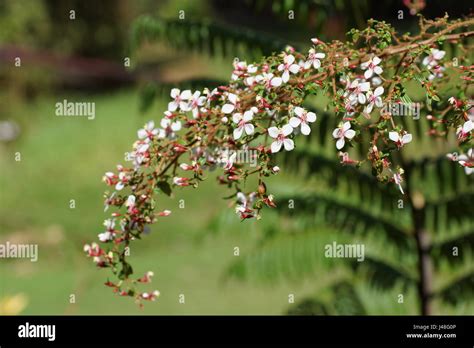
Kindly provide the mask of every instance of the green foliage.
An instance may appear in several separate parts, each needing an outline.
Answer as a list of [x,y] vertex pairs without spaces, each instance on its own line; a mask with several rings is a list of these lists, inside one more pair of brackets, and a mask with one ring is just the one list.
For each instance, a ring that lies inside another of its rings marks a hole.
[[[300,267],[305,267],[313,272],[327,272],[331,269],[338,269],[342,265],[327,260],[313,261],[323,257],[322,249],[310,249],[317,239],[325,238],[317,234],[323,226],[339,232],[338,236],[350,236],[367,240],[378,240],[380,245],[387,245],[394,248],[394,253],[383,252],[379,255],[368,255],[363,262],[351,262],[350,267],[357,276],[362,278],[374,289],[388,291],[401,286],[402,291],[411,291],[417,288],[419,281],[417,270],[417,250],[412,219],[413,197],[400,195],[393,185],[382,185],[362,168],[340,165],[330,135],[336,124],[335,116],[318,113],[318,127],[309,138],[307,146],[282,155],[285,171],[307,180],[307,188],[303,194],[297,192],[278,197],[277,206],[281,214],[293,217],[294,225],[305,233],[288,234],[277,250],[278,232],[274,241],[233,265],[230,269],[230,274],[246,280],[249,272],[260,274],[262,279],[273,280],[276,275],[293,278],[298,274],[284,269],[298,258],[294,254],[301,255]],[[425,224],[433,240],[430,251],[435,267],[434,277],[441,277],[446,270],[442,268],[443,263],[466,265],[466,255],[472,255],[474,248],[474,222],[473,218],[474,195],[471,177],[467,176],[461,168],[446,159],[445,155],[432,156],[424,155],[406,161],[408,190],[422,195]],[[468,272],[434,289],[433,297],[451,305],[467,300],[474,291],[474,273]],[[288,314],[352,314],[349,309],[339,312],[327,306],[335,306],[337,298],[307,298],[288,310]],[[426,119],[402,121],[413,131],[415,145],[427,141],[425,134],[429,125]],[[457,246],[460,255],[453,256],[453,250]],[[291,208],[288,204],[289,199],[295,203]],[[298,240],[302,246],[297,248]]]
[[[443,148],[434,137],[426,136],[434,124],[422,114],[418,120],[400,116],[396,121],[413,136],[411,158],[400,158],[405,172],[407,195],[402,196],[394,184],[381,185],[362,163],[360,168],[340,165],[331,133],[341,119],[329,113],[317,112],[318,120],[305,146],[299,146],[293,151],[278,155],[285,172],[299,176],[307,183],[304,191],[278,196],[277,207],[283,227],[271,227],[254,251],[242,256],[227,269],[226,276],[242,280],[257,279],[271,283],[281,279],[299,279],[318,274],[318,280],[324,279],[332,285],[326,288],[330,295],[306,298],[288,310],[288,314],[367,314],[355,288],[355,278],[359,278],[374,289],[387,292],[399,287],[404,291],[415,292],[421,281],[417,265],[416,227],[414,223],[414,211],[421,211],[423,226],[428,232],[432,241],[428,249],[435,266],[434,278],[442,278],[446,271],[445,264],[459,264],[468,270],[464,274],[441,285],[437,282],[431,296],[453,306],[474,293],[474,270],[467,262],[474,249],[474,223],[473,219],[474,193],[471,179],[459,166],[447,160],[445,154],[449,149]],[[179,49],[188,49],[211,55],[236,56],[250,61],[284,48],[287,44],[256,31],[226,26],[206,21],[188,21],[142,18],[135,22],[132,35],[135,48],[145,41],[162,40]],[[368,243],[374,240],[378,242],[379,254],[367,253],[364,262],[337,262],[324,256],[323,245],[337,238],[355,238]],[[282,17],[299,7],[302,20],[310,18],[314,4],[327,3],[308,0],[298,2],[285,0],[248,0],[246,5],[258,13],[271,9],[273,13]],[[391,28],[383,22],[372,21],[372,35],[381,49],[391,42]],[[358,143],[351,142],[350,155],[363,161],[371,142],[362,141]],[[144,93],[145,106],[149,106],[159,91],[169,90],[171,86],[159,86],[150,84]],[[401,88],[398,95],[404,104],[411,104],[416,99]],[[363,7],[350,2],[357,17]],[[353,41],[359,41],[360,31],[352,30]],[[432,97],[429,107],[439,107],[439,101]],[[458,256],[453,256],[452,249],[462,247]],[[337,1],[336,6],[345,7],[349,2]],[[437,126],[438,131],[446,131],[446,125]],[[212,81],[205,81],[204,86],[214,87]],[[288,205],[289,200],[294,201],[294,208]],[[352,270],[354,277],[345,276]],[[341,232],[328,234],[326,230]]]
[[217,24],[210,21],[203,20],[199,22],[191,20],[170,20],[159,18],[154,18],[147,16],[143,16],[134,22],[132,30],[132,48],[136,49],[141,44],[146,41],[153,42],[160,40],[165,41],[173,47],[178,49],[189,50],[193,50],[211,55],[220,55],[230,57],[237,55],[241,58],[258,60],[262,55],[268,55],[274,52],[281,51],[286,46],[286,42],[281,41],[277,38],[263,33],[244,28],[232,28]]
[[355,288],[349,281],[345,280],[336,283],[328,288],[330,295],[326,301],[322,301],[316,298],[306,298],[290,308],[286,313],[290,315],[367,315],[366,310]]
[[273,283],[279,280],[286,279],[298,280],[308,276],[317,274],[322,278],[324,273],[329,271],[334,263],[334,259],[324,257],[324,245],[333,241],[334,237],[326,233],[299,232],[287,233],[282,233],[281,230],[277,235],[258,246],[253,252],[240,256],[238,260],[230,265],[226,272],[226,277],[230,277],[242,280],[254,279],[258,281],[269,282]]
[[474,271],[455,280],[450,284],[437,293],[437,297],[441,298],[444,301],[452,305],[455,305],[463,301],[474,298]]

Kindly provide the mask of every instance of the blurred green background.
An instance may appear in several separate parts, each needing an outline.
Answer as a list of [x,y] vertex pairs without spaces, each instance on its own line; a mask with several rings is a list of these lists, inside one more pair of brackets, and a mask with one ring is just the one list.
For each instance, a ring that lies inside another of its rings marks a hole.
[[[25,260],[0,259],[0,314],[412,314],[419,314],[416,289],[383,265],[361,274],[344,260],[329,260],[321,256],[324,245],[331,242],[364,243],[373,255],[386,256],[395,265],[411,271],[417,254],[402,250],[379,236],[387,226],[366,218],[363,222],[372,225],[359,234],[341,233],[341,230],[356,230],[356,222],[342,225],[335,219],[293,216],[265,210],[263,220],[241,222],[223,197],[228,193],[216,184],[213,173],[209,173],[207,181],[197,190],[179,190],[167,205],[174,214],[152,227],[152,232],[134,247],[131,258],[137,274],[153,269],[155,275],[152,285],[162,292],[159,300],[140,309],[130,300],[116,297],[103,284],[109,273],[95,268],[82,251],[83,244],[95,240],[104,218],[102,174],[122,162],[144,121],[162,119],[171,86],[212,87],[229,79],[234,56],[256,62],[261,56],[283,48],[288,44],[307,49],[310,38],[343,39],[346,31],[353,27],[364,28],[367,18],[385,19],[401,30],[412,30],[417,20],[402,1],[189,1],[104,1],[2,0],[0,8],[0,243],[39,243],[39,260],[35,263]],[[352,172],[343,171],[341,181],[328,184],[327,174],[310,176],[313,165],[307,155],[305,160],[280,165],[282,173],[267,183],[277,195],[292,197],[302,192],[330,193],[333,200],[347,197],[354,206],[360,198],[346,195],[344,180],[350,183]],[[96,118],[55,116],[55,103],[63,100],[96,102]],[[473,314],[474,305],[461,286],[456,299],[436,302],[436,312],[442,314]],[[420,10],[427,16],[443,15],[446,10],[454,17],[469,13],[468,6],[437,1]],[[463,257],[463,267],[447,261],[438,265],[440,272],[448,275],[467,270],[472,262],[472,252]],[[388,210],[381,204],[376,220],[391,214],[400,228],[409,225],[409,218]],[[318,153],[333,154],[335,145],[329,140],[324,146],[314,145]],[[311,103],[323,112],[324,97]],[[428,147],[427,154],[440,154],[443,150]],[[178,207],[179,199],[185,199],[185,210]],[[178,302],[179,294],[185,294],[185,305]],[[21,67],[14,66],[16,57],[21,57]],[[77,203],[73,210],[68,206],[71,198]],[[397,19],[399,9],[404,12],[404,20]],[[440,287],[450,277],[440,276]],[[130,58],[131,66],[124,66],[125,58]],[[234,247],[239,247],[240,255],[234,256]],[[288,20],[289,11],[294,11],[294,19]],[[368,184],[360,181],[361,192]],[[75,303],[70,303],[70,294],[75,295]],[[21,153],[21,161],[14,160],[17,153]],[[466,226],[472,228],[472,215]],[[72,9],[76,19],[70,19]]]

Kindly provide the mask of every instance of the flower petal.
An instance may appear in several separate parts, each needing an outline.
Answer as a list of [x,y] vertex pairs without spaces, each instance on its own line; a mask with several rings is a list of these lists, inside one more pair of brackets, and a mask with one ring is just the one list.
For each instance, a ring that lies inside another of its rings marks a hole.
[[289,121],[289,123],[293,128],[297,128],[301,123],[301,119],[296,117],[292,117]]
[[408,133],[406,134],[404,134],[402,138],[402,143],[405,144],[410,143],[412,140],[412,135]]
[[243,131],[243,127],[239,127],[235,129],[234,128],[233,135],[233,136],[235,140],[239,139],[242,135]]
[[336,143],[336,148],[339,150],[343,148],[345,144],[345,141],[343,137],[341,137]]
[[283,142],[284,147],[286,151],[290,151],[294,149],[294,141],[291,139],[284,139]]
[[229,93],[228,95],[228,99],[232,104],[236,104],[237,103],[238,99],[237,95],[233,94],[234,93]]
[[177,130],[178,132],[181,128],[181,122],[179,121],[175,121],[177,122],[173,122],[171,125],[171,129],[176,132]]
[[235,107],[233,104],[225,104],[222,108],[222,112],[226,114],[228,114],[234,111]]
[[272,127],[268,128],[268,134],[273,138],[277,138],[279,134],[279,131],[277,127]]
[[190,90],[186,90],[182,92],[180,96],[181,99],[188,100],[192,97],[192,94]]
[[277,140],[273,142],[272,141],[271,147],[271,151],[272,153],[276,153],[276,152],[280,151],[281,148],[283,143],[282,142],[282,141]]
[[299,107],[295,107],[294,112],[297,116],[301,117],[304,113],[304,109],[303,108],[298,106]]
[[377,97],[383,94],[384,90],[385,89],[381,86],[380,86],[376,88],[374,92],[374,95]]
[[274,77],[276,78],[271,79],[270,84],[271,86],[276,87],[280,86],[281,85],[283,81],[282,82],[282,78],[278,77]]
[[294,74],[298,73],[300,69],[300,66],[296,64],[293,64],[289,67],[289,71]]
[[291,125],[287,124],[285,125],[281,128],[281,130],[283,135],[286,136],[287,136],[293,132],[293,127]]
[[177,110],[178,106],[178,103],[177,103],[173,101],[171,102],[169,102],[168,105],[168,110],[173,112]]
[[367,69],[364,74],[365,79],[367,79],[371,78],[373,74],[373,70],[371,69]]
[[308,124],[304,123],[302,123],[301,126],[301,133],[304,135],[309,135],[311,131],[311,129]]
[[238,124],[242,119],[242,114],[238,113],[234,113],[236,114],[233,114],[232,119],[234,123]]
[[142,129],[138,130],[137,134],[139,139],[143,139],[147,137],[147,131],[145,129]]
[[313,112],[308,112],[306,115],[306,120],[311,123],[316,121],[317,117],[315,113]]
[[364,92],[366,92],[370,90],[370,83],[368,82],[364,82],[360,84],[359,83],[360,90]]
[[351,139],[355,136],[356,132],[352,129],[348,129],[350,130],[347,130],[344,134],[346,138],[350,140]]
[[173,88],[171,91],[170,96],[174,99],[179,96],[180,92],[180,90],[176,88]]
[[389,132],[389,139],[395,142],[398,142],[399,140],[399,134],[396,132]]
[[295,57],[292,55],[286,55],[284,59],[285,63],[290,65],[293,64],[294,60],[295,62]]
[[243,120],[246,122],[248,122],[252,120],[253,118],[253,112],[251,111],[246,111],[243,116]]
[[244,126],[245,132],[247,135],[250,135],[254,133],[254,125],[250,124],[247,124]]

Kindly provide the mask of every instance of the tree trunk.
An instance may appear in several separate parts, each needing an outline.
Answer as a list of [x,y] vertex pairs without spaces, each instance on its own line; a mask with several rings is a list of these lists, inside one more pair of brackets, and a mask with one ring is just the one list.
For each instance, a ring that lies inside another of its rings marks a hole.
[[[407,169],[405,172],[406,188],[406,194],[411,207],[411,211],[414,235],[416,243],[418,258],[417,271],[418,269],[418,294],[420,306],[420,315],[430,315],[433,313],[432,302],[433,266],[430,254],[431,250],[431,243],[429,234],[425,227],[426,207],[423,195],[414,200],[415,196],[411,189],[411,170]],[[407,168],[406,163],[400,153],[401,162],[404,168]]]

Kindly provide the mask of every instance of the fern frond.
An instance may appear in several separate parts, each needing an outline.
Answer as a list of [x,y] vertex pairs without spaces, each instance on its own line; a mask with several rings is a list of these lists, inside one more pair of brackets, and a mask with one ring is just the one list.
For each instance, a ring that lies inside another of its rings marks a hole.
[[324,299],[323,296],[318,296],[304,299],[288,309],[287,314],[292,315],[366,315],[366,310],[354,286],[348,280],[342,280],[326,289],[329,294],[328,298]]
[[330,188],[337,188],[343,181],[349,195],[355,194],[360,200],[369,201],[382,204],[382,209],[390,211],[396,208],[396,203],[400,197],[398,191],[392,186],[380,183],[373,175],[359,168],[341,165],[337,156],[331,157],[306,149],[296,149],[290,153],[284,155],[283,160],[285,164],[285,171],[295,174],[302,174],[308,179],[314,176],[324,179]]
[[474,298],[474,271],[472,272],[460,277],[456,280],[438,292],[435,296],[442,299],[443,301],[453,305],[455,305],[460,302],[463,302],[469,299]]
[[[468,253],[474,254],[474,227],[471,226],[471,229],[466,232],[460,232],[455,236],[448,239],[443,240],[433,243],[432,250],[432,254],[435,264],[439,264],[441,261],[446,260],[450,263],[453,264],[462,262],[464,260]],[[454,254],[455,247],[457,252],[458,253]]]
[[377,289],[385,290],[390,289],[399,284],[405,289],[406,289],[410,286],[416,285],[417,281],[414,277],[405,270],[385,260],[377,259],[372,256],[366,256],[363,262],[352,261],[353,268],[361,273],[365,277],[366,277],[371,286]]
[[263,55],[266,55],[283,50],[286,46],[286,42],[281,41],[277,38],[245,28],[234,28],[218,24],[205,20],[199,21],[185,20],[174,20],[159,18],[153,18],[149,16],[142,16],[133,23],[131,40],[133,50],[140,46],[139,45],[145,41],[152,42],[160,40],[164,40],[177,49],[185,49],[198,51],[202,53],[206,53],[210,55],[235,56],[243,57],[247,59],[257,59]]
[[[408,231],[401,226],[402,221],[395,222],[385,216],[376,213],[371,209],[364,208],[362,204],[355,204],[344,199],[316,193],[301,195],[294,195],[291,197],[283,197],[277,201],[277,205],[281,211],[287,214],[297,216],[309,217],[311,223],[317,223],[331,227],[341,231],[351,234],[367,235],[371,232],[384,234],[386,240],[393,242],[400,249],[404,249],[413,247],[413,241]],[[291,199],[294,203],[294,208],[289,208],[288,203]]]
[[334,266],[337,260],[325,257],[324,249],[325,245],[334,241],[334,236],[328,233],[313,231],[314,232],[296,233],[276,236],[257,248],[252,252],[246,255],[242,255],[239,260],[230,265],[225,274],[226,278],[235,278],[241,280],[246,280],[252,278],[269,282],[273,282],[283,279],[299,280],[302,278],[318,272],[321,276]]

